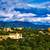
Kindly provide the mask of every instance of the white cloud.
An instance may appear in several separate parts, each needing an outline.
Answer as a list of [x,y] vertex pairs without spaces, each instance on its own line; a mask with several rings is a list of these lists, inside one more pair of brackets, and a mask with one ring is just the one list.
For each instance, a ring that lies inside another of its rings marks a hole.
[[10,13],[7,13],[0,11],[0,16],[11,17],[14,15]]
[[15,15],[19,18],[23,18],[21,17],[26,18],[32,17],[37,15],[36,14],[30,13],[21,13],[23,14],[19,13],[21,14],[17,14]]
[[43,18],[39,17],[34,17],[30,18],[32,17],[24,18],[24,17],[17,20],[19,21],[23,21],[34,22],[46,22],[50,23],[50,16],[46,16],[48,17],[41,17]]
[[[20,11],[17,11],[17,12],[15,11],[14,12],[5,13],[5,12],[0,11],[0,16],[5,16],[6,18],[4,18],[2,19],[3,21],[28,21],[28,22],[50,22],[50,14],[47,14],[47,17],[43,17],[41,18],[41,17],[33,17],[33,16],[38,16],[36,14],[33,14],[33,13],[20,13]],[[1,20],[1,19],[0,20]]]
[[0,12],[0,16],[3,16],[1,17],[5,16],[7,18],[4,18],[5,21],[9,19],[9,20],[12,19],[10,20],[14,19],[13,20],[19,19],[22,20],[19,18],[33,18],[31,17],[36,16],[36,14],[30,13],[20,13],[20,11],[15,12],[17,11],[15,11],[6,13],[7,12],[1,11]]
[[27,3],[19,3],[17,4],[16,2],[16,8],[22,8],[26,9],[33,8],[50,8],[50,2],[46,2],[42,3],[38,4],[40,3],[31,3],[33,4]]
[[50,14],[47,14],[48,17],[50,17]]
[[[3,0],[5,4],[1,4],[1,6],[0,6],[2,10],[3,10],[4,7],[6,9],[4,11],[8,11],[7,12],[14,10],[14,8],[22,8],[26,9],[35,8],[50,8],[50,2],[46,2],[42,3],[38,4],[40,3],[34,3],[34,4],[23,2],[18,2],[18,0],[17,1],[15,0],[11,1],[13,0]],[[2,3],[2,2],[1,1],[1,3]]]
[[[37,15],[36,14],[30,13],[22,13],[19,11],[16,12],[14,9],[15,8],[22,8],[26,9],[33,8],[49,8],[50,6],[50,5],[48,6],[46,5],[50,3],[49,2],[45,2],[40,4],[34,4],[24,3],[20,3],[16,2],[18,3],[14,2],[13,3],[14,0],[12,2],[9,1],[11,0],[9,0],[6,5],[9,5],[7,6],[6,6],[6,10],[5,11],[1,10],[0,11],[0,16],[4,16],[7,17],[2,20],[5,21],[10,21],[10,20],[14,21],[15,20],[22,21],[35,22],[41,21],[40,22],[46,21],[44,22],[49,21],[50,21],[50,16],[49,18],[50,14],[47,14],[48,17],[44,17],[46,18],[42,17],[44,18],[36,18],[32,17]],[[8,8],[8,6],[9,6],[9,7]],[[1,8],[2,8],[2,7],[1,6]]]

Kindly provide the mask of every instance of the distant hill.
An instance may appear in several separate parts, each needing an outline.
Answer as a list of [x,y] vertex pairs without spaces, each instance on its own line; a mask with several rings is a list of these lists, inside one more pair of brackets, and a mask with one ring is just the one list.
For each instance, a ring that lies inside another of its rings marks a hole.
[[0,27],[5,27],[3,28],[7,27],[5,28],[10,27],[10,28],[14,27],[12,28],[21,27],[29,28],[30,27],[34,29],[48,29],[46,28],[50,27],[50,25],[35,25],[34,23],[28,22],[14,21],[12,22],[13,21],[7,22],[0,21]]

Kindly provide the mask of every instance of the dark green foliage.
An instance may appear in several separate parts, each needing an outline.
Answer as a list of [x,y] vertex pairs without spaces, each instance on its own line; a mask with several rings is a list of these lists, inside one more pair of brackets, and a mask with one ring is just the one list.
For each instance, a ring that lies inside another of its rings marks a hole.
[[[22,36],[24,38],[20,39],[16,40],[18,39],[11,39],[9,38],[5,40],[1,41],[0,42],[0,46],[1,44],[0,50],[50,50],[50,35],[48,35],[48,31],[46,30],[34,30],[31,28],[27,29],[29,28],[23,28],[22,31],[23,29]],[[15,32],[20,30],[15,29],[14,33]],[[40,31],[44,32],[42,33],[38,31]],[[12,29],[14,30],[13,27]],[[5,33],[4,32],[4,34],[5,34]],[[44,34],[43,35],[43,33],[44,33]]]
[[10,46],[8,46],[7,50],[17,50],[17,47],[12,45]]
[[[26,46],[29,46],[32,47],[32,50],[49,50],[50,47],[50,35],[48,35],[48,33],[45,33],[48,32],[47,30],[43,30],[43,32],[45,34],[39,33],[39,30],[32,30],[31,28],[27,30],[24,29],[24,31],[27,31],[22,34],[23,35],[23,40],[24,40],[24,42],[22,41],[23,42],[22,45],[26,45]],[[41,31],[42,31],[42,30]],[[24,43],[25,43],[25,44]]]
[[1,45],[0,46],[0,50],[5,50],[5,47]]

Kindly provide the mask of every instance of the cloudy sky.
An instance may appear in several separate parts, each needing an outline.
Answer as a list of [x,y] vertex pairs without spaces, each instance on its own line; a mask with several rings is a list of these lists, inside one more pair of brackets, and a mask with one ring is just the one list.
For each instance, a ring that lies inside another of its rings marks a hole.
[[46,22],[50,23],[50,0],[0,0],[0,21],[21,21],[34,22]]

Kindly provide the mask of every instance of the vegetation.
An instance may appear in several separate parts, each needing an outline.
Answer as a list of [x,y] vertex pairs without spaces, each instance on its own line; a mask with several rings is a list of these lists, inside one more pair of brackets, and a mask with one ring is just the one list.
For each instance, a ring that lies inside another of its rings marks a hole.
[[[18,39],[14,39],[8,38],[5,40],[4,38],[1,42],[0,40],[0,50],[50,50],[50,32],[49,31],[50,29],[46,30],[34,30],[31,28],[23,28],[22,30],[10,28],[15,32],[22,33],[22,37],[24,38]],[[8,34],[6,32],[4,33],[2,29],[2,31],[0,33],[3,32],[2,34],[6,34]],[[10,33],[10,32],[11,31],[7,32]]]

